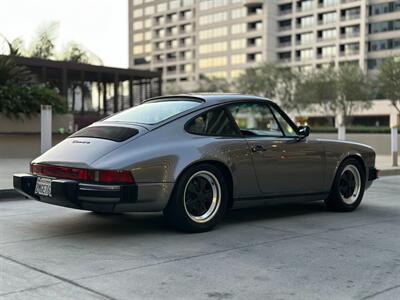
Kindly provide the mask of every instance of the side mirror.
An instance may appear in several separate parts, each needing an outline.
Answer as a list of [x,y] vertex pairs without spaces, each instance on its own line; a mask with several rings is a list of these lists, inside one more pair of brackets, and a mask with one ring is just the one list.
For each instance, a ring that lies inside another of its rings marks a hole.
[[304,138],[305,137],[309,136],[310,134],[310,127],[308,126],[299,126],[298,128],[298,132],[300,136]]

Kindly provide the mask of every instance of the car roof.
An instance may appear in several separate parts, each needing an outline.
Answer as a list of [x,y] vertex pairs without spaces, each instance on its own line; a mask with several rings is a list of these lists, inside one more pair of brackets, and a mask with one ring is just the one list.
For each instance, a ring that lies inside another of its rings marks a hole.
[[200,100],[209,104],[214,104],[226,102],[230,102],[252,100],[274,102],[269,99],[261,97],[251,95],[247,95],[236,93],[190,93],[188,94],[184,94],[172,95],[162,96],[151,98],[145,101],[146,102],[155,100],[159,100],[168,101],[169,99],[174,100],[178,98],[191,98]]

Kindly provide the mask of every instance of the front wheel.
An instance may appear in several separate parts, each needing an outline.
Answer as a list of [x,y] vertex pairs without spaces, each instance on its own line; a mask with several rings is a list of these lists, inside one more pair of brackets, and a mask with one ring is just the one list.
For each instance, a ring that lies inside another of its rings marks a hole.
[[226,182],[223,174],[219,169],[212,165],[206,164],[202,164],[193,167],[185,171],[180,177],[175,187],[171,198],[167,206],[164,210],[164,214],[169,223],[181,230],[189,232],[202,232],[207,231],[213,228],[221,218],[226,210],[228,201],[228,192]]
[[331,209],[337,211],[353,211],[359,206],[362,200],[365,188],[365,173],[360,163],[355,159],[351,158],[344,161],[339,167],[335,177],[329,197],[325,201],[326,205]]

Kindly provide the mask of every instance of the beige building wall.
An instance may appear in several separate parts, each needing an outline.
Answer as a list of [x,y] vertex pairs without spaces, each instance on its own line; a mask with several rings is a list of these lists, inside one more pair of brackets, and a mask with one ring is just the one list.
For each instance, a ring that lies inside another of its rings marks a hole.
[[345,63],[353,63],[358,65],[364,70],[374,74],[385,57],[400,56],[400,0],[156,0],[129,0],[129,45],[130,67],[162,70],[165,83],[176,83],[188,86],[196,82],[201,74],[232,79],[238,77],[245,69],[256,65],[263,61],[277,62],[303,71],[328,66],[338,66]]

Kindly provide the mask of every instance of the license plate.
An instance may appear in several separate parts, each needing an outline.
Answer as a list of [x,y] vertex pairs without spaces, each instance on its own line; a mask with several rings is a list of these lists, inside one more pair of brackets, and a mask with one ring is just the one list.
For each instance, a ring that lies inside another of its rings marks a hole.
[[50,178],[42,177],[38,177],[37,180],[35,188],[35,194],[42,196],[44,196],[51,197],[51,180]]

